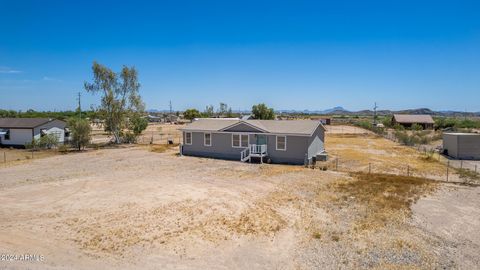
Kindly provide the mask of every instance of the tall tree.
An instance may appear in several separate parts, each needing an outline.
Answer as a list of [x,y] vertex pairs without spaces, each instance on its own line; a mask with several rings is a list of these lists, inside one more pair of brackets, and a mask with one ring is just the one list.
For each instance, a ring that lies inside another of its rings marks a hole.
[[275,116],[273,108],[269,108],[263,103],[255,105],[252,106],[252,110],[253,118],[256,119],[268,120],[272,120],[276,117]]
[[207,107],[206,105],[205,111],[203,113],[204,117],[213,117],[214,115],[214,109],[213,105],[208,105]]
[[227,115],[228,109],[228,105],[225,103],[221,102],[219,105],[219,109],[218,113],[219,117],[225,117],[226,113]]
[[183,114],[185,119],[187,119],[191,121],[195,118],[201,117],[200,116],[200,112],[196,109],[187,109]]
[[132,125],[126,120],[131,119],[136,119],[144,113],[145,106],[139,94],[140,83],[138,81],[138,75],[136,70],[133,66],[131,68],[124,66],[119,74],[115,73],[110,69],[94,61],[92,68],[94,77],[92,83],[85,82],[84,86],[87,92],[102,94],[101,104],[97,109],[99,116],[105,120],[105,130],[114,136],[116,143],[121,143],[121,134],[124,129],[129,129]]

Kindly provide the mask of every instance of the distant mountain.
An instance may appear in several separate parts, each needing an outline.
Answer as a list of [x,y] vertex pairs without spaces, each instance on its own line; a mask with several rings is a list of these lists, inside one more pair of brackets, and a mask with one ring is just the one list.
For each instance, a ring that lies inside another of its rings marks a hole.
[[[480,117],[480,112],[466,112],[447,110],[438,111],[434,111],[428,108],[419,108],[415,109],[409,109],[393,111],[394,110],[377,110],[377,115],[381,116],[385,116],[395,114],[426,114],[434,116],[463,117],[464,116],[474,117],[472,116]],[[337,106],[332,108],[323,110],[276,110],[275,112],[278,114],[303,114],[326,115],[348,115],[371,116],[374,114],[373,110],[367,109],[368,110],[350,111],[341,106]],[[149,113],[169,113],[169,110],[164,110],[150,109],[146,111]],[[247,110],[234,110],[234,113],[248,114],[252,112]]]

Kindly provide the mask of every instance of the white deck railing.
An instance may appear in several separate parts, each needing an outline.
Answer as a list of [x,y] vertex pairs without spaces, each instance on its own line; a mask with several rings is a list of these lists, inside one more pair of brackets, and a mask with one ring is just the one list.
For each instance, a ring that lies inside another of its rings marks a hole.
[[249,146],[251,155],[252,154],[266,154],[267,152],[267,145],[265,144],[260,145],[254,144],[250,144]]
[[241,151],[241,159],[239,159],[243,162],[248,161],[246,160],[251,161],[251,157],[253,156],[256,157],[260,157],[262,158],[261,161],[263,162],[263,157],[266,156],[267,156],[267,145],[263,144],[264,145],[250,144],[249,147],[248,147]]

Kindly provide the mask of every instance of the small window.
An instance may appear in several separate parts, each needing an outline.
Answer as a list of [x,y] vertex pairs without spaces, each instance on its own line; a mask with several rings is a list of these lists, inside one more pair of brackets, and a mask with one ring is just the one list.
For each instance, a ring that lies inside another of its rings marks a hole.
[[204,146],[211,146],[211,133],[204,133]]
[[249,143],[249,135],[247,134],[232,134],[232,147],[237,148],[244,148],[248,147]]
[[241,146],[244,147],[248,147],[249,142],[248,139],[249,141],[249,136],[247,135],[241,135]]
[[232,147],[240,147],[240,135],[238,134],[232,134]]
[[286,149],[286,136],[276,136],[276,150],[280,150],[285,151]]
[[6,132],[4,136],[4,140],[10,140],[10,130],[6,130]]
[[185,144],[190,145],[192,144],[192,133],[190,132],[186,132],[185,135]]

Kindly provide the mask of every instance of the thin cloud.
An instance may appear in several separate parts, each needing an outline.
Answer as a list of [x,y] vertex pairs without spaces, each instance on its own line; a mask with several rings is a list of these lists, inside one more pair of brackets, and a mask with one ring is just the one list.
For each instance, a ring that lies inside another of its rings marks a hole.
[[13,69],[8,67],[2,66],[0,66],[0,73],[3,74],[15,74],[22,73],[22,71]]
[[44,76],[43,79],[43,81],[50,81],[61,82],[61,81],[60,79],[52,78],[53,77]]

